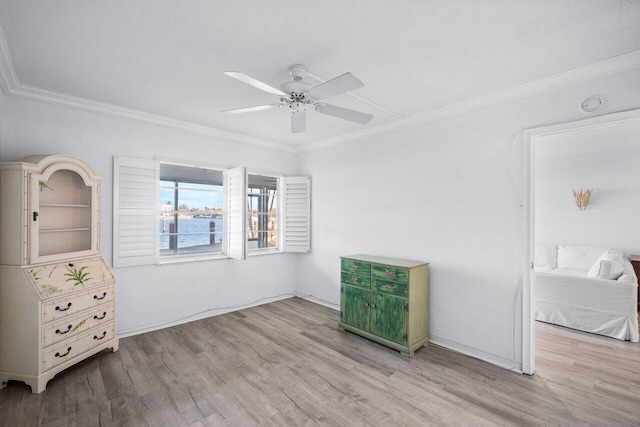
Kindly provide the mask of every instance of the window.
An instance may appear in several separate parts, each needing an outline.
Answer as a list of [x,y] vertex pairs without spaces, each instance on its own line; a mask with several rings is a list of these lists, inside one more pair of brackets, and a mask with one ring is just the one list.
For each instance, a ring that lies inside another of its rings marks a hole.
[[278,178],[270,176],[248,174],[247,185],[247,250],[252,253],[278,250]]
[[224,241],[224,175],[222,171],[198,167],[193,167],[161,163],[159,171],[158,228],[158,247],[160,259],[178,255],[211,254],[222,254]]
[[253,174],[247,175],[245,167],[220,170],[188,164],[133,157],[114,156],[113,213],[113,267],[121,267],[215,258],[245,259],[247,252],[310,252],[311,224],[310,177],[277,177]]

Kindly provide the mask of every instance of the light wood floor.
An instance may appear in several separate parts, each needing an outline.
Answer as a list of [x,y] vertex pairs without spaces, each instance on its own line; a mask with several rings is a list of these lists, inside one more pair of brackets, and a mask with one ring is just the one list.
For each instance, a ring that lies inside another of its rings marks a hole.
[[640,425],[640,345],[537,323],[537,374],[531,378],[434,346],[420,349],[412,359],[337,328],[338,312],[297,298],[287,300],[123,339],[118,353],[104,352],[56,376],[42,395],[32,395],[26,385],[12,382],[0,392],[0,426],[87,426],[98,425],[165,426],[256,425],[407,426],[442,425],[460,426],[527,425]]

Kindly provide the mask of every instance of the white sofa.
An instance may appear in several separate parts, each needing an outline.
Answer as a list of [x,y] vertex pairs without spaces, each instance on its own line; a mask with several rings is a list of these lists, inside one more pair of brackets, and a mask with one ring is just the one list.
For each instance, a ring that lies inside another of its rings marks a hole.
[[602,247],[557,245],[539,245],[535,249],[535,278],[534,291],[536,320],[551,323],[632,342],[639,342],[637,302],[638,296],[638,281],[631,264],[620,250]]

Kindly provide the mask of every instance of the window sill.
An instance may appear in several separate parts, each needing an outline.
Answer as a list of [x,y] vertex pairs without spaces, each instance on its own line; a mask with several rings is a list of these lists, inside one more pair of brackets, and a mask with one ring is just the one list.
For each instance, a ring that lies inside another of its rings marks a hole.
[[229,259],[229,256],[225,254],[218,254],[214,255],[192,256],[186,256],[182,257],[180,256],[168,257],[165,259],[161,259],[155,263],[156,266],[161,266],[175,264],[188,263],[208,261],[214,260]]
[[248,251],[247,253],[247,257],[252,257],[257,256],[268,255],[279,254],[284,253],[277,248],[271,248],[269,249],[265,249]]

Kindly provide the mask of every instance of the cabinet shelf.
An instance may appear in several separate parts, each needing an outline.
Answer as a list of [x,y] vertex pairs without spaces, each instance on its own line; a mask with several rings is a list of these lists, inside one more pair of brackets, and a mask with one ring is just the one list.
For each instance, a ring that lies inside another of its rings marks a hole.
[[67,232],[88,231],[92,229],[88,227],[85,228],[76,228],[56,229],[51,229],[39,230],[40,233],[48,233]]
[[41,207],[45,207],[66,208],[89,208],[92,206],[88,204],[66,204],[48,203],[44,203],[39,205]]

